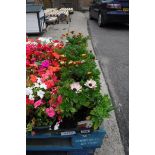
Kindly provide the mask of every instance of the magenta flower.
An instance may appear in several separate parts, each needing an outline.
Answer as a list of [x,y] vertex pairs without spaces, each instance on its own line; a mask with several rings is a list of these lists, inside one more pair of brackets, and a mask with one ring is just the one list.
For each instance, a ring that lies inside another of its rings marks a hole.
[[47,108],[46,111],[47,115],[52,118],[53,117],[55,116],[55,112],[53,108],[51,107],[49,108]]
[[49,60],[44,60],[41,65],[41,66],[46,67],[48,67],[50,64]]
[[35,108],[39,107],[42,103],[42,100],[39,100],[34,103],[34,108]]

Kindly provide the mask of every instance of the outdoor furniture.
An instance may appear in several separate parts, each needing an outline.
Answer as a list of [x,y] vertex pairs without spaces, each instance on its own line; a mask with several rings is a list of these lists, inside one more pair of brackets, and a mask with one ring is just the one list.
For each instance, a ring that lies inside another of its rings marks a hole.
[[60,11],[68,11],[70,13],[68,14],[73,14],[74,12],[73,8],[61,8]]
[[59,18],[59,22],[66,22],[67,24],[71,21],[69,12],[67,11],[59,10],[58,17]]
[[43,9],[43,5],[29,4],[27,4],[26,7],[26,32],[27,34],[42,33],[45,28],[46,28],[45,17],[44,11]]
[[58,17],[60,23],[61,22],[66,22],[68,24],[70,21],[70,16],[69,15],[62,12],[63,13],[60,13]]
[[[64,9],[66,8],[62,8],[58,10],[55,8],[51,8],[53,9],[46,9],[45,11],[46,23],[49,25],[50,22],[51,24],[54,23],[54,24],[62,22],[66,22],[68,24],[70,22],[71,22],[70,14],[68,10],[70,10],[68,8]],[[56,18],[51,18],[54,17]]]
[[48,9],[50,10],[45,10],[45,14],[46,18],[47,16],[54,17],[58,16],[59,10]]
[[51,25],[49,24],[54,24],[58,23],[58,17],[50,17],[50,16],[46,18],[46,26]]

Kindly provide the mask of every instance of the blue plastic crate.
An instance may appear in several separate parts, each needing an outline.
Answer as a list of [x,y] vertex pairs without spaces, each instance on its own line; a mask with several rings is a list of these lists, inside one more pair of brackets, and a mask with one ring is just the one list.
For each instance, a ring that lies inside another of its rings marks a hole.
[[62,132],[61,134],[45,133],[33,135],[27,135],[27,153],[33,152],[48,152],[46,151],[53,152],[57,152],[55,151],[63,152],[67,152],[67,155],[89,155],[93,154],[94,150],[97,148],[101,147],[103,140],[104,137],[106,133],[105,130],[101,129],[87,134],[76,133],[76,131]]

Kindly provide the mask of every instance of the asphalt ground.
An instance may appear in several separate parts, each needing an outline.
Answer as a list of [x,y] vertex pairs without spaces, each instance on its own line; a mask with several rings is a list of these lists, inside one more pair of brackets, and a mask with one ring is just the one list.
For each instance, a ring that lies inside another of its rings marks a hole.
[[103,73],[114,105],[116,116],[117,121],[121,137],[123,145],[124,145],[125,154],[128,155],[129,153],[129,27],[128,25],[118,24],[109,24],[106,28],[102,28],[98,27],[97,22],[93,20],[88,20],[88,27],[95,53],[98,60]]

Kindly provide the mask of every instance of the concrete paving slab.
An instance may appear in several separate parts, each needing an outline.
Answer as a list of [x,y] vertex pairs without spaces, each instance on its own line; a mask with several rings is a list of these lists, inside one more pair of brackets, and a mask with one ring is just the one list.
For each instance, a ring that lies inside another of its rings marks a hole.
[[[116,118],[114,110],[113,112],[112,110],[110,118],[104,120],[101,126],[101,128],[104,128],[106,130],[107,134],[103,142],[103,144],[100,149],[96,149],[95,154],[96,155],[125,155],[123,146],[121,140],[119,129],[118,127]],[[101,73],[100,75],[101,83],[101,90],[102,94],[109,95],[109,93],[104,76],[102,72],[100,67],[99,62],[100,61],[96,60],[96,63]]]
[[61,35],[67,33],[69,29],[69,24],[63,23],[58,23],[60,24],[53,25],[49,25],[47,28],[46,32],[43,32],[45,33],[41,36],[44,37],[52,37],[54,39],[60,39]]

